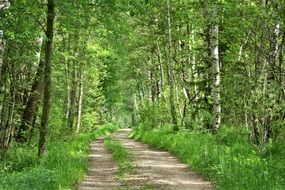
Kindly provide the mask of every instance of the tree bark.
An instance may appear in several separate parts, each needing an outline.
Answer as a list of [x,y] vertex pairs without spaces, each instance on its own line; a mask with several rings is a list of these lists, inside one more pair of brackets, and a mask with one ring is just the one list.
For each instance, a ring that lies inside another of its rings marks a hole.
[[265,107],[265,113],[263,121],[264,134],[263,139],[265,143],[268,143],[269,139],[271,136],[271,130],[272,132],[271,126],[273,102],[273,101],[278,98],[275,98],[275,92],[274,83],[276,79],[276,63],[278,56],[279,49],[278,40],[280,32],[280,24],[281,23],[277,22],[274,28],[273,35],[272,33],[271,46],[270,55],[269,59],[267,81],[267,85],[266,90],[267,88],[267,93],[266,97],[271,103]]
[[165,87],[164,80],[165,80],[164,77],[164,72],[163,65],[162,56],[159,44],[159,42],[157,39],[157,44],[158,60],[159,64],[158,67],[160,79],[159,85],[160,89],[159,88],[160,94],[159,92],[159,97],[163,100],[165,99],[164,96],[165,98],[164,93],[164,85]]
[[84,86],[83,79],[84,81],[84,64],[81,60],[80,67],[80,71],[79,75],[80,79],[79,84],[79,90],[78,107],[77,118],[76,133],[78,133],[80,129],[81,123],[82,106],[83,102]]
[[67,118],[67,126],[70,130],[74,130],[73,128],[74,123],[74,119],[76,116],[76,98],[77,80],[77,72],[76,68],[75,61],[73,61],[73,65],[71,77],[72,83],[70,89],[70,93],[69,98],[70,98],[68,115]]
[[11,100],[10,100],[11,102],[9,108],[8,118],[7,122],[5,126],[5,132],[3,140],[3,146],[4,150],[8,150],[10,145],[11,139],[13,135],[14,131],[14,117],[15,113],[16,95],[16,89],[15,85],[16,81],[16,76],[15,65],[13,65],[12,68],[12,75],[10,88]]
[[168,78],[170,93],[169,98],[171,117],[172,115],[172,123],[174,126],[173,130],[176,131],[180,130],[179,129],[177,123],[178,125],[177,118],[177,114],[175,106],[174,97],[174,82],[173,63],[173,55],[172,36],[172,32],[171,13],[171,4],[170,0],[167,0],[167,7],[168,33]]
[[[42,60],[41,55],[40,53],[39,59],[39,63],[35,79],[34,80],[30,93],[30,95],[26,103],[23,114],[22,115],[22,119],[21,124],[17,133],[16,139],[18,142],[25,143],[27,142],[29,138],[27,132],[30,131],[33,126],[32,125],[34,121],[37,109],[37,107],[39,103],[42,98],[43,90],[43,76],[44,68],[45,64],[43,58]],[[44,44],[39,46],[43,46],[41,51],[40,52],[44,51]]]
[[215,21],[211,29],[211,37],[210,41],[211,45],[211,52],[212,72],[213,82],[212,89],[212,93],[214,102],[213,109],[213,129],[214,131],[218,131],[220,127],[221,121],[221,107],[220,86],[220,73],[219,52],[219,27],[217,21],[217,9],[216,5],[213,5],[212,16]]
[[[63,107],[64,113],[63,119],[62,126],[66,127],[67,126],[67,122],[70,114],[70,80],[70,58],[66,57],[64,58],[65,68],[65,72],[66,90],[66,95]],[[69,54],[70,50],[70,45],[71,37],[72,36],[68,35],[67,45],[65,40],[63,40],[63,41],[64,50],[66,46],[67,50],[66,50]],[[64,36],[63,39],[65,39]]]
[[47,38],[45,48],[45,54],[44,85],[44,93],[43,104],[41,121],[40,132],[39,144],[38,155],[40,158],[44,153],[45,151],[46,139],[48,124],[50,108],[51,86],[51,73],[52,57],[54,33],[54,27],[55,9],[54,0],[48,0],[47,7],[48,7],[47,14],[46,36]]

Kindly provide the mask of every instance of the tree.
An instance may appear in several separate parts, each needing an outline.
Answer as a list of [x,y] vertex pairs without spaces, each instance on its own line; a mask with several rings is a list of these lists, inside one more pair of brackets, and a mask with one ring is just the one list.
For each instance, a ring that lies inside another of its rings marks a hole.
[[212,72],[211,72],[213,79],[212,91],[214,103],[213,108],[213,128],[216,132],[219,128],[221,123],[221,108],[220,87],[220,72],[219,51],[219,28],[217,20],[217,5],[214,4],[212,8],[212,13],[213,23],[211,27],[210,41],[211,51]]
[[51,59],[52,57],[54,33],[54,27],[55,9],[54,0],[48,0],[47,7],[47,18],[46,33],[45,52],[45,59],[44,80],[44,90],[43,107],[41,121],[40,133],[39,146],[38,154],[41,158],[45,150],[46,139],[48,124],[50,108],[50,101],[51,91],[50,93],[51,85],[51,67],[52,61]]
[[171,14],[171,4],[170,0],[167,0],[167,7],[168,33],[168,78],[170,94],[169,98],[170,106],[170,110],[172,117],[172,122],[174,126],[174,131],[178,131],[177,113],[176,110],[174,100],[174,83],[173,64],[173,54],[172,37],[172,33]]

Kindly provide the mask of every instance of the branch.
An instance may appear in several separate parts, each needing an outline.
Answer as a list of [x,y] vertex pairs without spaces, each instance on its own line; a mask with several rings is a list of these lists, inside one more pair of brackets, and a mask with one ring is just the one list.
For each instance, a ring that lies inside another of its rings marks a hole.
[[34,19],[40,26],[46,35],[47,33],[45,27],[33,14],[32,16]]

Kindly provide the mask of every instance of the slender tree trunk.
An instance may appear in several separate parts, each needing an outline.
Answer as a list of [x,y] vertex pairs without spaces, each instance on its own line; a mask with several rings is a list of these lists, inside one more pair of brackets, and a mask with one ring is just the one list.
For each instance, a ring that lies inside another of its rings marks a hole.
[[47,8],[48,6],[47,15],[46,36],[47,38],[45,48],[45,60],[44,81],[44,93],[43,104],[41,121],[40,132],[39,144],[38,155],[40,158],[44,153],[45,151],[46,139],[48,124],[50,108],[51,86],[51,73],[52,57],[54,33],[54,27],[55,9],[54,0],[48,0]]
[[10,102],[8,118],[5,128],[5,132],[3,142],[4,142],[3,147],[6,150],[8,150],[11,140],[12,137],[14,132],[14,116],[15,112],[16,96],[16,89],[15,85],[16,81],[16,75],[15,66],[13,65],[12,71],[12,75],[10,89],[11,98]]
[[4,55],[5,41],[4,42],[3,32],[4,31],[0,30],[0,78],[3,78],[1,77],[2,69]]
[[[280,90],[278,99],[278,103],[280,103],[283,97],[284,98],[285,96],[284,84],[283,73],[283,68],[284,54],[283,50],[284,52],[285,38],[285,31],[283,28],[282,40],[280,46],[278,59],[279,61],[279,86]],[[285,20],[284,23],[285,25]]]
[[83,101],[84,87],[84,82],[83,84],[84,76],[84,64],[82,61],[80,64],[80,71],[79,75],[80,79],[79,84],[79,90],[78,107],[77,120],[76,133],[78,133],[80,129],[81,123],[82,106]]
[[137,101],[135,93],[133,96],[132,107],[132,126],[136,126],[137,120],[137,116],[138,108]]
[[175,106],[174,97],[174,82],[173,63],[173,55],[172,36],[172,32],[171,13],[171,4],[170,0],[167,0],[167,8],[168,26],[168,78],[170,93],[169,98],[170,106],[170,110],[172,118],[172,123],[174,126],[173,130],[176,131],[180,130],[179,129],[177,123],[178,125],[177,118],[177,114]]
[[[267,24],[265,21],[262,26],[261,39],[259,51],[257,53],[257,58],[255,66],[255,83],[256,85],[255,90],[253,93],[254,100],[253,107],[253,123],[253,140],[255,144],[259,144],[261,139],[260,138],[261,133],[260,128],[260,121],[263,116],[259,117],[261,116],[258,113],[257,108],[261,101],[257,98],[259,97],[263,97],[265,93],[266,82],[267,78],[266,76],[267,74],[265,70],[266,66],[265,55],[267,36],[266,30],[267,26]],[[264,10],[264,14],[266,14],[266,0],[262,0],[262,6]]]
[[190,66],[191,64],[191,79],[194,84],[194,93],[195,99],[194,97],[195,102],[195,106],[197,106],[196,104],[198,100],[198,88],[197,83],[196,85],[198,79],[198,75],[196,63],[196,57],[193,46],[195,45],[195,33],[193,29],[192,30],[188,24],[187,27],[189,38],[189,46],[188,44],[189,52],[189,56],[188,60]]
[[70,116],[70,106],[71,102],[70,98],[71,100],[70,95],[71,94],[70,91],[71,87],[70,86],[70,71],[69,67],[70,67],[69,59],[66,63],[66,70],[65,68],[66,76],[66,82],[67,80],[66,88],[67,92],[66,99],[66,104],[64,108],[65,110],[65,115],[64,124],[67,125],[67,122]]
[[[3,61],[4,51],[5,47],[4,32],[4,31],[0,29],[0,75],[1,73]],[[7,0],[5,1],[1,1],[0,4],[0,10],[8,9],[10,6],[10,2]],[[0,77],[1,79],[1,75]]]
[[157,39],[157,46],[158,58],[159,66],[158,64],[159,69],[160,81],[160,96],[162,99],[163,100],[165,99],[164,96],[165,98],[164,93],[164,85],[165,87],[164,81],[165,81],[163,65],[162,56],[160,48],[159,42]]
[[[275,90],[274,86],[276,78],[276,62],[278,57],[279,47],[278,40],[280,32],[280,26],[279,21],[275,26],[272,37],[271,42],[271,49],[268,67],[268,69],[267,69],[269,72],[267,76],[267,99],[272,101],[276,99],[275,96]],[[269,139],[271,136],[271,127],[272,113],[273,103],[268,104],[270,105],[266,105],[264,118],[263,121],[264,132],[264,136],[263,138],[265,143],[268,143]]]
[[5,78],[6,72],[8,65],[7,63],[4,63],[4,59],[5,41],[3,35],[3,30],[0,30],[0,132],[1,130],[2,122],[4,110],[4,102],[5,96],[4,98],[5,88]]
[[157,100],[157,93],[158,95],[157,87],[157,83],[156,72],[157,74],[156,64],[152,58],[152,55],[150,58],[149,76],[150,84],[150,88],[151,100],[154,105]]
[[[185,102],[190,103],[190,96],[189,83],[188,79],[189,80],[188,70],[186,66],[186,60],[184,60],[183,55],[183,51],[184,43],[182,43],[182,41],[179,37],[179,46],[180,58],[179,58],[181,66],[181,73],[180,77],[182,82],[182,87],[184,96],[186,100]],[[178,31],[181,31],[181,27],[178,27]],[[178,35],[182,36],[183,34],[182,32]],[[183,113],[182,115],[183,119],[185,117]],[[186,107],[184,106],[182,107],[184,107],[183,109]],[[184,111],[183,112],[184,114]]]
[[213,7],[212,13],[213,19],[215,19],[216,20],[214,25],[212,26],[211,31],[211,37],[210,41],[211,43],[211,51],[212,71],[213,82],[212,89],[212,93],[214,102],[213,109],[213,129],[214,131],[218,131],[220,127],[221,121],[221,106],[220,87],[220,72],[219,53],[219,27],[217,22],[217,8],[215,4]]
[[[20,126],[17,134],[16,139],[19,142],[25,143],[28,139],[28,135],[27,132],[31,130],[33,122],[35,118],[37,107],[42,97],[43,91],[43,73],[45,64],[43,58],[42,60],[41,55],[39,55],[39,63],[35,79],[34,80],[31,91],[30,90],[30,95],[26,103],[22,117],[21,125]],[[44,51],[44,43],[41,51],[40,49],[41,52]],[[39,45],[42,46],[42,44]]]
[[[70,82],[70,59],[65,57],[64,61],[65,65],[65,72],[66,90],[66,94],[65,101],[63,106],[64,114],[62,125],[65,127],[67,126],[67,122],[70,115]],[[66,52],[67,51],[69,54],[70,50],[70,43],[71,39],[70,35],[68,35],[67,48]],[[64,49],[66,44],[64,39]]]
[[77,80],[77,72],[76,68],[75,61],[73,61],[72,76],[72,82],[70,92],[70,102],[67,121],[67,127],[71,130],[73,130],[74,124],[74,119],[76,115],[76,98]]

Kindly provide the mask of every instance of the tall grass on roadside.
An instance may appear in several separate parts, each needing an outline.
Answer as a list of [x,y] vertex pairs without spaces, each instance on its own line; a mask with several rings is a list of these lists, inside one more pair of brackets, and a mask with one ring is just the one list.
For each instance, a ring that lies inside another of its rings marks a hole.
[[112,154],[113,159],[116,161],[119,167],[118,178],[119,180],[123,181],[126,176],[132,171],[133,167],[131,163],[132,161],[132,157],[128,150],[123,147],[120,142],[115,140],[112,138],[109,137],[104,140],[104,144],[106,147]]
[[252,146],[248,139],[248,133],[245,131],[241,132],[233,127],[223,127],[217,136],[207,132],[199,132],[183,130],[177,133],[173,133],[171,127],[164,126],[159,129],[150,129],[149,127],[141,126],[134,129],[131,136],[146,143],[150,144],[156,147],[167,150],[180,158],[183,162],[188,163],[191,168],[212,180],[217,189],[226,189],[230,190],[235,189],[245,190],[249,189],[256,190],[278,190],[285,189],[285,143],[280,147],[280,142],[275,144],[271,142],[268,146],[266,152],[262,152]]
[[89,145],[91,141],[104,134],[115,131],[118,127],[111,124],[99,127],[95,132],[87,134],[74,135],[63,137],[60,139],[54,139],[47,144],[47,151],[43,158],[39,160],[36,156],[37,151],[37,147],[30,145],[14,147],[12,149],[8,154],[6,160],[0,162],[0,164],[4,167],[0,169],[0,190],[45,190],[49,189],[53,190],[62,189],[71,189],[81,180],[82,180],[87,170],[88,164]]

